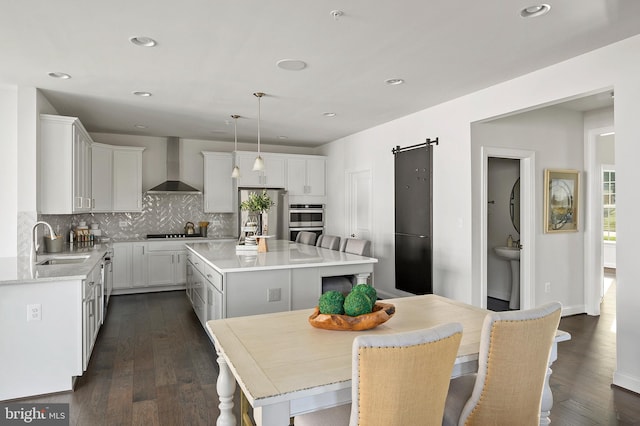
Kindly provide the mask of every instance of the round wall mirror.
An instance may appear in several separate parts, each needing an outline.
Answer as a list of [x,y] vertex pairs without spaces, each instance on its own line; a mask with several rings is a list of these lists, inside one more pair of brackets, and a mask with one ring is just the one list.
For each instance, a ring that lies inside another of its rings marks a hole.
[[510,214],[512,223],[516,231],[520,233],[519,229],[520,227],[520,177],[515,182],[512,188],[510,199]]

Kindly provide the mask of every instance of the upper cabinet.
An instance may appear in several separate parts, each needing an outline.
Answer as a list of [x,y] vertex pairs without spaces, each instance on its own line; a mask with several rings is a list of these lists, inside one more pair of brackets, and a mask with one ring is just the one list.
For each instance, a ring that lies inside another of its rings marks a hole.
[[289,195],[312,196],[325,196],[325,167],[326,161],[325,157],[317,156],[307,156],[297,155],[288,157],[287,164],[287,188]]
[[43,214],[65,214],[89,212],[93,204],[92,195],[92,163],[92,140],[80,122],[78,118],[41,114],[40,120],[39,167],[40,174],[38,186],[39,212]]
[[113,156],[113,212],[138,212],[142,211],[142,152],[145,148],[137,147],[114,147]]
[[265,153],[261,153],[265,166],[263,171],[253,171],[253,165],[257,155],[257,152],[235,152],[236,160],[239,167],[241,176],[237,180],[237,187],[255,187],[286,188],[286,166],[287,156],[282,154]]
[[231,175],[233,167],[233,157],[231,153],[208,152],[202,152],[204,159],[204,212],[209,213],[227,213],[234,212],[236,204],[234,200],[235,189]]
[[94,143],[92,153],[92,189],[94,201],[92,211],[97,212],[140,212],[142,208],[142,152],[145,148],[139,147],[116,146]]
[[110,212],[113,206],[113,184],[112,180],[113,172],[113,147],[109,145],[94,143],[92,147],[92,182],[93,212]]

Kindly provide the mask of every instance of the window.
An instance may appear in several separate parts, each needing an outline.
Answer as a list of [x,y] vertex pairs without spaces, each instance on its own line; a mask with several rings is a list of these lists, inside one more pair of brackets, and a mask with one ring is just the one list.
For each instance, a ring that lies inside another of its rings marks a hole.
[[616,195],[615,186],[615,170],[608,168],[603,168],[603,237],[604,241],[616,241],[616,214],[615,193]]

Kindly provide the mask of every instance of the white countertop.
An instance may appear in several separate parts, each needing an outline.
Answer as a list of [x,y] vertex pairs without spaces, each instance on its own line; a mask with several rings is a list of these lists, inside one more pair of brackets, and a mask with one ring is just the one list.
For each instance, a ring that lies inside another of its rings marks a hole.
[[87,275],[100,260],[110,247],[104,244],[98,244],[91,246],[72,246],[65,242],[65,247],[63,251],[59,253],[52,253],[38,254],[36,257],[36,263],[58,256],[68,256],[89,255],[88,259],[82,263],[78,263],[54,265],[37,265],[33,268],[31,268],[29,256],[18,257],[0,258],[0,285],[31,283],[67,280],[84,279]]
[[236,250],[236,241],[217,241],[194,243],[186,243],[187,248],[205,260],[216,270],[221,273],[281,269],[286,269],[325,266],[337,266],[354,264],[377,263],[377,259],[288,241],[268,239],[268,252],[262,254],[255,251],[242,251]]

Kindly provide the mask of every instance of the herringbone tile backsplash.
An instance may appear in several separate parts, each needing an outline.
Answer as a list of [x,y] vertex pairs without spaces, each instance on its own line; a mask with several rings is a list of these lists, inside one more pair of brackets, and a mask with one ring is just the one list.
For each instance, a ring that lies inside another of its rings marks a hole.
[[237,219],[235,214],[229,213],[203,213],[203,196],[194,194],[144,194],[142,213],[96,213],[69,215],[41,215],[40,219],[48,222],[53,226],[54,230],[58,228],[68,238],[69,229],[81,221],[86,221],[88,225],[92,223],[99,223],[103,236],[119,239],[143,237],[148,234],[163,233],[183,233],[186,222],[191,221],[197,226],[200,221],[209,221],[208,236],[213,237],[231,237],[237,234]]

